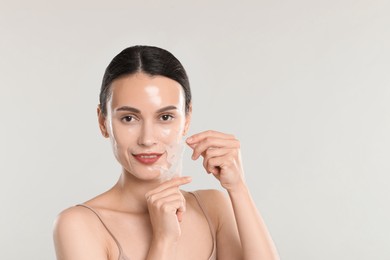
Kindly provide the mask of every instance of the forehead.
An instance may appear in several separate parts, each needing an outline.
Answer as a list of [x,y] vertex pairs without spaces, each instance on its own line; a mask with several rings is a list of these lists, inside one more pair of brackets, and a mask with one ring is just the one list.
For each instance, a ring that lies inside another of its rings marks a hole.
[[111,89],[111,104],[112,108],[125,105],[130,105],[136,107],[143,107],[147,106],[150,107],[157,106],[174,105],[181,107],[184,103],[184,91],[179,83],[169,78],[162,76],[152,76],[142,73],[135,73],[137,74],[127,75],[112,82]]

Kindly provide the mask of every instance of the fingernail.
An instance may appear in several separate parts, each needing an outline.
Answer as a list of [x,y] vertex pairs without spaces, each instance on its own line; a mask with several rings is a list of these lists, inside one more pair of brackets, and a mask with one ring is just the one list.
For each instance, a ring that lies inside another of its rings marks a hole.
[[187,143],[191,143],[193,140],[193,138],[191,137],[187,138],[186,141]]

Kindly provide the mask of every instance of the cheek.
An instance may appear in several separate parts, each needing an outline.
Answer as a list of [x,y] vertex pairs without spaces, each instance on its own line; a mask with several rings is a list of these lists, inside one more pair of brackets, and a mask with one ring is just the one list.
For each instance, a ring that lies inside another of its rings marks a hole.
[[161,126],[159,130],[161,138],[164,140],[166,140],[168,142],[173,142],[177,141],[182,138],[184,130],[184,122],[182,121],[177,120],[176,122],[172,124],[166,125]]
[[161,131],[161,137],[163,138],[167,138],[167,139],[171,138],[172,133],[174,130],[170,127],[162,127],[160,131]]
[[136,127],[131,127],[118,124],[113,124],[111,128],[112,129],[111,138],[116,144],[116,145],[118,149],[127,149],[129,145],[132,145],[135,141],[136,143],[136,136],[138,136],[138,128]]

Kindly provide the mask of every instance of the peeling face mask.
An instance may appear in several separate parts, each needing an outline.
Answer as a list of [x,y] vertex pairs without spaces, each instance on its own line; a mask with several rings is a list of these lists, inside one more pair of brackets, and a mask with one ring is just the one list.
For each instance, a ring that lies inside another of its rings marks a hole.
[[151,170],[159,170],[160,172],[160,178],[161,182],[169,180],[175,177],[181,176],[183,156],[185,148],[185,138],[183,137],[175,143],[170,144],[166,148],[166,160],[167,164],[165,167],[156,165],[155,166],[151,166]]

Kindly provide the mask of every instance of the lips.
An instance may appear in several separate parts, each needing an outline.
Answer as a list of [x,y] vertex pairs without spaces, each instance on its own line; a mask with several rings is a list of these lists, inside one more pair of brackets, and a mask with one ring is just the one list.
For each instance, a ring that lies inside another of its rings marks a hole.
[[138,154],[133,154],[134,158],[138,161],[143,164],[145,164],[149,165],[154,163],[163,155],[160,153],[142,153]]

